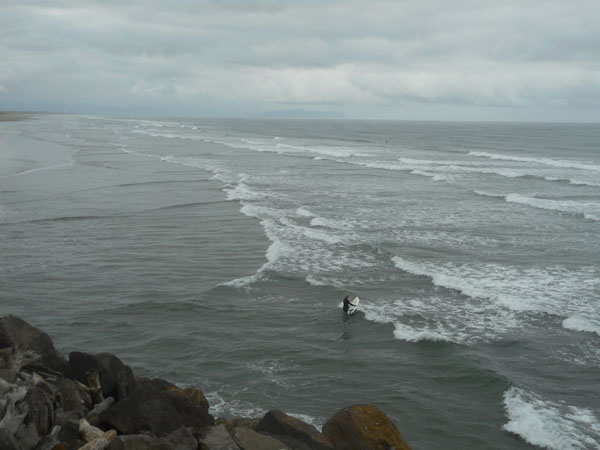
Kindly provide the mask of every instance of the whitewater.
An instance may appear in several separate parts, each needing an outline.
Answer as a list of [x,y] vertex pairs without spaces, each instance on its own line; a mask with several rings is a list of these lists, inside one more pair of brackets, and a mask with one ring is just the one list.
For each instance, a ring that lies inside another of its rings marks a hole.
[[[389,413],[413,448],[596,449],[600,442],[600,126],[585,124],[535,124],[113,118],[108,116],[39,116],[33,121],[0,124],[2,142],[27,146],[29,142],[46,143],[48,149],[62,148],[61,159],[43,158],[0,176],[0,204],[2,311],[17,314],[50,332],[67,349],[75,343],[118,354],[138,372],[203,387],[215,415],[256,417],[276,402],[291,412],[308,412],[304,419],[318,426],[340,406],[361,402],[376,403]],[[344,319],[338,307],[346,292],[361,297],[360,314]]]

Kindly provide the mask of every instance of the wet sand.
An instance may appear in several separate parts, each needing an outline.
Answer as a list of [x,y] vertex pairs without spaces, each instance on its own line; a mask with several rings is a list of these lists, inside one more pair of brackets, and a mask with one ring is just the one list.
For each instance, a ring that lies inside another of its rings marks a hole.
[[71,164],[72,162],[71,156],[75,151],[70,148],[51,142],[34,139],[26,122],[15,123],[32,117],[31,113],[5,112],[0,112],[0,160],[0,176],[9,176],[22,175],[50,168]]
[[20,121],[21,120],[27,119],[31,117],[31,113],[21,112],[0,111],[0,122]]

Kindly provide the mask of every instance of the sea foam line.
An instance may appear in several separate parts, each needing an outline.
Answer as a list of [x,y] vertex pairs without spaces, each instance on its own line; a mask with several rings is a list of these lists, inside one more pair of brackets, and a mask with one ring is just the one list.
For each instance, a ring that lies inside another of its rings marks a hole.
[[515,193],[503,194],[484,191],[479,190],[475,190],[474,193],[481,196],[500,198],[504,199],[506,202],[524,205],[540,209],[567,213],[582,216],[586,219],[594,221],[600,221],[600,204],[593,202],[589,202],[562,200],[543,199],[534,197],[530,197]]
[[542,157],[523,157],[475,151],[470,151],[468,154],[472,156],[490,158],[488,159],[532,163],[554,167],[563,168],[571,168],[592,171],[600,171],[600,165],[580,163],[580,162],[568,160],[558,160]]

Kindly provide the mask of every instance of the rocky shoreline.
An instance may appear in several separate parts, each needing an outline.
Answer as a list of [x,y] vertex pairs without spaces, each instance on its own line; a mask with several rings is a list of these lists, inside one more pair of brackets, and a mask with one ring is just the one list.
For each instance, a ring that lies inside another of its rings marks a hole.
[[344,408],[329,419],[320,431],[313,426],[275,409],[258,418],[214,418],[209,412],[209,404],[200,388],[180,388],[165,380],[136,377],[131,369],[117,357],[109,353],[91,354],[72,351],[66,360],[55,348],[50,336],[21,319],[11,315],[0,317],[0,450],[240,450],[410,450],[390,419],[374,405],[355,405]]

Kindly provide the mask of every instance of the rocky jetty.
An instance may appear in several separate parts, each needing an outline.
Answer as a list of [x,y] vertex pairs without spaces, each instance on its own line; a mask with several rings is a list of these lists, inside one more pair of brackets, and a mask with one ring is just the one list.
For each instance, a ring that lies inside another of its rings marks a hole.
[[164,380],[139,378],[116,356],[108,353],[92,354],[72,351],[67,360],[58,352],[47,334],[15,316],[0,317],[0,449],[5,450],[320,450],[349,450],[386,449],[405,450],[410,449],[394,425],[384,413],[374,405],[355,405],[344,408],[328,420],[321,432],[311,425],[277,410],[271,410],[261,418],[214,418],[209,412],[209,405],[202,391],[196,387],[183,389]]

